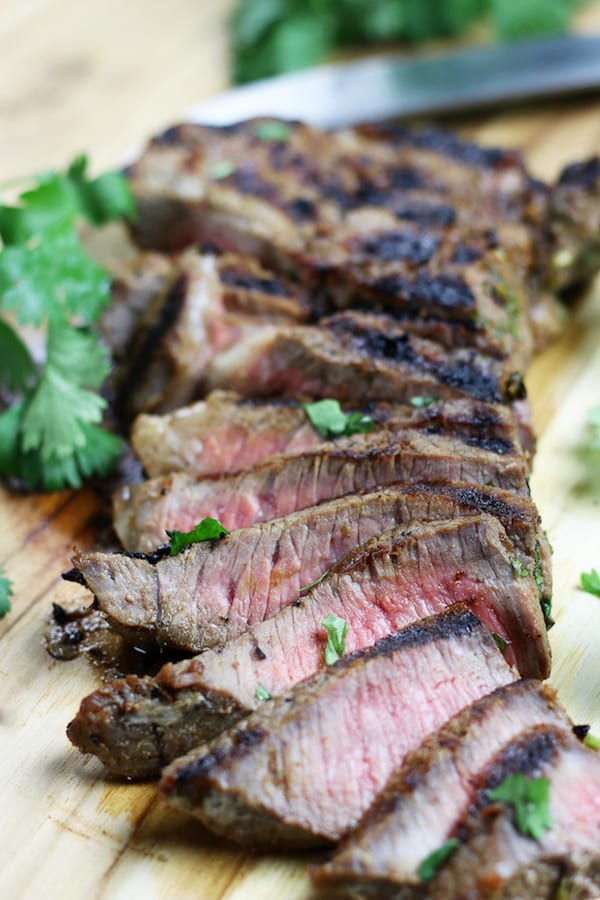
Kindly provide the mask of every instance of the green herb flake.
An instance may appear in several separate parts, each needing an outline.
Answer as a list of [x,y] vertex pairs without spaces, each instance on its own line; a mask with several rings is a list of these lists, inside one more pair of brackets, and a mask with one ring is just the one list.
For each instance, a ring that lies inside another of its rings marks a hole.
[[582,590],[595,596],[600,597],[600,575],[596,569],[591,569],[591,571],[587,573],[581,573],[580,577]]
[[411,406],[416,409],[420,409],[425,408],[429,406],[435,402],[435,398],[430,396],[413,396],[409,401]]
[[218,539],[231,533],[216,519],[208,517],[204,519],[199,523],[189,532],[182,532],[177,530],[167,531],[170,541],[170,555],[175,556],[186,546],[196,543]]
[[517,576],[523,578],[528,577],[529,573],[527,569],[523,563],[519,559],[515,557],[511,557],[510,562],[513,570]]
[[333,439],[343,436],[347,437],[360,433],[369,433],[374,427],[374,422],[370,417],[357,412],[346,415],[341,408],[339,401],[329,398],[301,405],[312,425],[321,436],[327,439]]
[[594,735],[590,732],[588,732],[583,739],[584,744],[591,749],[596,750],[600,750],[600,738]]
[[547,630],[551,629],[554,625],[555,621],[552,615],[552,596],[548,597],[543,597],[540,602],[544,618],[544,620]]
[[587,420],[591,431],[590,449],[600,450],[600,405],[594,407],[589,411]]
[[256,689],[255,695],[257,700],[262,701],[267,701],[273,698],[271,694],[264,686],[259,684]]
[[308,593],[315,587],[319,585],[326,577],[329,573],[331,569],[327,569],[313,582],[299,589],[298,596],[301,597],[305,596]]
[[13,595],[13,586],[11,580],[7,577],[0,568],[0,619],[4,617],[11,609],[11,601],[10,599]]
[[458,840],[455,838],[451,838],[430,854],[421,862],[418,868],[418,874],[421,881],[426,882],[431,881],[435,876],[440,868],[458,846]]
[[290,126],[284,122],[276,120],[268,120],[257,123],[254,128],[254,134],[259,140],[267,142],[282,142],[286,141],[290,133]]
[[233,174],[236,170],[236,164],[230,159],[222,159],[215,163],[210,170],[210,178],[213,180],[222,180]]
[[492,636],[499,650],[502,652],[506,649],[510,642],[506,640],[500,635],[494,632],[493,631]]
[[330,665],[334,663],[344,655],[345,651],[345,642],[348,629],[347,621],[333,614],[329,614],[322,620],[321,624],[327,633],[327,642],[325,650],[324,658],[326,665]]
[[493,801],[506,803],[513,807],[517,829],[523,834],[540,841],[545,831],[549,830],[553,824],[549,803],[550,793],[550,782],[548,778],[543,777],[531,779],[526,778],[522,773],[515,773],[508,776],[498,787],[491,791],[490,796]]

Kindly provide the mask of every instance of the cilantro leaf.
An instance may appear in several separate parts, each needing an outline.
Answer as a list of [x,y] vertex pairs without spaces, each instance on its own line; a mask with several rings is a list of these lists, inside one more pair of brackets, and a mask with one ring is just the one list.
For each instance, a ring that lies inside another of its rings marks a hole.
[[593,595],[600,597],[600,575],[594,567],[588,574],[584,572],[580,574],[581,586],[584,591]]
[[224,158],[215,163],[210,170],[209,174],[211,179],[216,180],[222,180],[233,174],[236,170],[236,164],[230,159]]
[[0,569],[0,619],[4,617],[11,609],[11,603],[10,599],[13,595],[13,586],[11,581],[4,573],[2,569]]
[[121,173],[110,171],[89,180],[87,174],[88,158],[84,155],[79,155],[69,166],[65,180],[72,193],[75,209],[92,224],[101,225],[118,218],[134,219],[136,212],[135,203],[127,180]]
[[83,325],[94,321],[110,300],[110,285],[108,276],[83,250],[75,231],[46,234],[43,239],[39,236],[25,244],[5,247],[0,256],[0,310],[16,310],[18,324],[32,324],[38,326],[50,319],[69,319],[75,315]]
[[341,408],[339,401],[327,398],[314,402],[301,405],[312,425],[323,438],[330,439],[342,436],[351,436],[358,433],[368,433],[374,428],[374,422],[370,417],[357,412],[346,415]]
[[326,664],[331,665],[344,655],[345,651],[345,641],[348,629],[347,621],[333,614],[329,614],[322,620],[321,624],[327,633],[327,641],[324,658]]
[[254,127],[254,134],[259,140],[267,142],[282,142],[288,139],[290,128],[288,124],[282,121],[276,120],[265,120],[257,123]]
[[545,623],[547,630],[551,629],[554,625],[555,621],[552,615],[552,597],[542,597],[540,601]]
[[495,632],[492,632],[492,637],[501,653],[507,648],[510,642],[505,639],[499,634]]
[[512,569],[518,577],[523,578],[528,577],[529,573],[522,561],[515,557],[510,557],[510,561]]
[[266,688],[259,684],[256,689],[255,694],[257,700],[263,701],[267,701],[272,699],[272,695]]
[[195,543],[218,539],[231,533],[216,519],[208,517],[204,519],[199,523],[189,532],[183,532],[176,530],[171,531],[167,530],[167,534],[170,539],[170,556],[177,555],[186,546]]
[[451,838],[423,859],[418,868],[418,874],[420,879],[425,882],[430,881],[434,878],[441,866],[454,851],[458,845],[458,840],[455,838]]
[[22,390],[27,387],[35,373],[35,367],[28,349],[16,331],[6,322],[0,319],[0,385],[4,386],[10,391]]
[[589,732],[583,737],[583,743],[591,749],[596,750],[600,750],[600,738],[597,737]]
[[435,402],[435,398],[430,396],[422,396],[418,395],[414,396],[410,399],[410,405],[417,409],[425,408]]
[[500,785],[490,792],[490,796],[492,800],[506,803],[513,807],[517,829],[523,834],[540,841],[545,831],[550,829],[553,824],[549,803],[550,793],[550,780],[544,777],[528,779],[521,773],[515,773],[506,777]]

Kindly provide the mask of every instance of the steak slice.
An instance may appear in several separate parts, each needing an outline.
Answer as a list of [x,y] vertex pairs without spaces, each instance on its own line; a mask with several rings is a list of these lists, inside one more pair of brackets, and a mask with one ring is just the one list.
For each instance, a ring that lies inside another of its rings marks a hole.
[[509,360],[492,358],[468,347],[449,350],[439,343],[419,336],[389,317],[353,311],[342,313],[320,322],[318,326],[303,326],[265,329],[241,341],[233,348],[214,357],[207,375],[208,386],[256,396],[303,395],[316,398],[332,397],[340,401],[363,405],[372,399],[408,403],[415,395],[439,398],[468,397],[490,403],[510,402],[523,396],[522,381],[516,377]]
[[150,555],[89,552],[74,556],[75,574],[69,574],[87,585],[116,629],[138,641],[151,640],[172,644],[192,652],[219,645],[298,598],[299,590],[311,583],[350,550],[397,524],[440,520],[488,512],[500,520],[510,537],[519,570],[535,576],[535,565],[529,551],[536,548],[537,514],[532,502],[504,492],[449,485],[437,494],[433,485],[397,485],[386,490],[344,497],[265,523],[238,530],[218,542],[192,545],[177,557],[167,557],[161,552]]
[[569,720],[549,688],[527,680],[505,685],[466,708],[406,757],[402,767],[394,773],[364,818],[330,862],[313,872],[316,885],[325,888],[335,888],[355,897],[395,897],[422,896],[423,884],[419,876],[419,864],[446,842],[474,799],[476,781],[490,764],[501,747],[539,723],[569,729]]
[[[432,883],[428,895],[434,900],[458,897],[462,898],[533,897],[545,900],[562,896],[594,899],[600,892],[600,755],[581,744],[573,734],[549,725],[537,727],[502,751],[490,767],[469,815],[457,831],[459,845]],[[549,803],[552,825],[536,840],[522,834],[516,827],[513,809],[508,805],[492,802],[490,792],[512,773],[520,773],[529,778],[546,777],[549,781]]]
[[161,766],[228,727],[236,719],[256,708],[259,686],[276,696],[322,667],[326,635],[320,623],[326,615],[337,615],[347,622],[346,651],[365,648],[386,635],[460,600],[471,601],[471,611],[508,641],[504,658],[539,676],[547,674],[549,655],[537,592],[532,582],[526,586],[515,574],[506,555],[506,537],[499,523],[487,515],[425,525],[401,526],[378,536],[345,556],[306,596],[231,640],[221,650],[205,652],[190,660],[165,665],[155,678],[128,678],[111,682],[85,699],[68,730],[69,737],[83,752],[97,754],[112,773],[142,778],[158,773]]
[[458,439],[406,429],[399,429],[393,433],[359,435],[324,444],[298,454],[282,454],[259,463],[249,470],[220,477],[201,477],[178,473],[123,487],[116,492],[113,499],[115,529],[124,547],[129,550],[150,552],[165,542],[167,530],[189,531],[205,517],[217,518],[229,531],[277,518],[324,501],[401,481],[410,483],[460,481],[483,485],[492,484],[528,497],[528,465],[522,453],[502,454],[466,445]]
[[464,706],[515,678],[484,627],[467,611],[457,611],[429,619],[383,639],[367,650],[356,652],[315,675],[284,696],[262,704],[254,713],[210,744],[200,746],[166,768],[159,786],[168,801],[201,819],[207,827],[238,842],[255,846],[305,847],[335,841],[355,826],[391,773],[420,742]]
[[202,389],[207,368],[213,356],[233,345],[244,336],[273,323],[299,323],[307,318],[308,310],[299,291],[294,291],[253,260],[230,255],[219,259],[189,249],[173,265],[173,281],[166,295],[158,291],[139,319],[135,336],[128,347],[127,377],[119,396],[119,405],[126,419],[142,410],[168,410],[188,402],[197,396]]
[[[203,400],[163,416],[143,414],[134,421],[131,443],[147,474],[152,477],[183,470],[198,475],[214,475],[244,470],[269,457],[281,453],[301,452],[324,443],[324,439],[312,426],[303,408],[293,400],[262,402],[244,398],[234,392],[214,391]],[[416,398],[416,406],[372,402],[362,411],[371,417],[377,428],[408,427],[424,428],[430,433],[452,434],[470,444],[502,454],[517,452],[521,439],[510,411],[505,406],[466,399],[435,402],[431,397]],[[524,448],[528,456],[533,452],[533,446]]]

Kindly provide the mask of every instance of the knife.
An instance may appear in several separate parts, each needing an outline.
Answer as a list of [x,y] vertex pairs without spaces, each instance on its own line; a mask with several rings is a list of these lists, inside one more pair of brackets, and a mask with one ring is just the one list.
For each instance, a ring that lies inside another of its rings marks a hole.
[[188,114],[192,121],[215,125],[223,125],[258,115],[269,115],[306,121],[322,128],[390,118],[461,111],[549,96],[553,97],[577,91],[591,91],[600,89],[600,36],[566,36],[507,44],[484,45],[451,54],[416,58],[390,54],[348,63],[327,65],[263,80],[231,90],[193,107]]

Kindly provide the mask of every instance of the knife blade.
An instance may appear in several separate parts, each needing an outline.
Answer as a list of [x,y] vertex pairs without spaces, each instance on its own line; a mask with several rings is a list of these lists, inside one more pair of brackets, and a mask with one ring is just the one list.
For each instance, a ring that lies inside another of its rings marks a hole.
[[565,36],[508,44],[491,44],[443,55],[416,58],[390,54],[348,63],[325,65],[260,81],[231,90],[193,107],[189,114],[191,120],[214,125],[223,125],[258,115],[269,115],[306,121],[320,127],[331,127],[389,118],[461,111],[574,92],[600,89],[600,36]]

